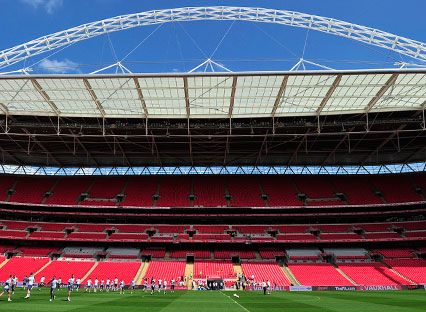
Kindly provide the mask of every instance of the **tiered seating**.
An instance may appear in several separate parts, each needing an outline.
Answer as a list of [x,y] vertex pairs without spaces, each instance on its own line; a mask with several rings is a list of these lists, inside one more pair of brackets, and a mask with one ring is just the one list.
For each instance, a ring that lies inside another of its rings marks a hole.
[[191,190],[191,179],[187,177],[174,177],[172,178],[162,178],[160,182],[160,191],[159,193],[160,197],[157,201],[157,207],[188,207],[190,203],[189,197]]
[[113,279],[118,278],[120,282],[122,279],[128,285],[134,279],[141,265],[141,262],[113,262],[107,261],[105,262],[99,262],[95,268],[90,274],[87,278],[91,278],[93,280],[97,278],[99,280]]
[[318,176],[312,176],[308,178],[301,176],[296,176],[293,180],[300,192],[306,194],[309,198],[313,199],[324,198],[331,198],[335,197],[335,191],[333,186],[330,180],[330,177],[324,176],[326,177]]
[[106,251],[109,255],[110,260],[111,259],[135,259],[139,258],[140,250],[137,248],[120,248],[114,247],[116,248],[111,247],[106,250]]
[[409,258],[413,257],[413,252],[412,248],[394,248],[390,249],[377,249],[373,250],[373,252],[382,254],[385,258]]
[[45,204],[52,205],[76,205],[80,195],[88,190],[89,186],[93,183],[93,177],[66,177],[68,178],[63,178],[57,183],[53,189],[53,194],[46,199]]
[[142,250],[141,255],[150,256],[153,258],[164,258],[166,254],[166,252],[165,248],[159,247],[154,248],[154,247],[152,248],[147,248]]
[[28,233],[25,231],[7,230],[0,230],[0,238],[16,238],[14,239],[20,238],[24,238],[26,237]]
[[225,231],[229,229],[229,226],[225,225],[194,225],[192,230],[197,231],[197,233],[202,234],[207,234],[205,233],[214,234],[221,234],[225,233]]
[[0,281],[5,281],[11,274],[16,275],[21,282],[23,278],[31,273],[35,273],[46,264],[49,262],[49,258],[42,258],[20,257],[13,257],[1,268],[0,273]]
[[228,190],[232,198],[231,202],[231,206],[238,207],[261,207],[265,206],[265,204],[261,197],[261,192],[259,184],[257,179],[252,177],[228,177],[227,182]]
[[210,177],[200,177],[198,176],[194,178],[194,194],[196,197],[194,201],[194,206],[212,207],[223,206],[227,205],[225,198],[225,187],[222,179],[214,176]]
[[172,258],[176,258],[185,259],[188,254],[193,255],[194,255],[195,259],[210,259],[211,255],[210,250],[205,249],[185,250],[180,249],[176,250],[172,250],[170,253],[170,257]]
[[183,277],[185,273],[186,262],[182,261],[150,261],[148,269],[145,275],[145,277],[149,279],[154,278],[157,280],[160,279],[165,279],[169,281],[172,279],[178,280],[178,277]]
[[319,239],[313,235],[309,233],[304,233],[306,234],[278,234],[276,237],[278,241],[316,241]]
[[229,234],[197,234],[193,236],[193,241],[223,241],[230,240],[231,238]]
[[323,233],[320,235],[320,239],[323,240],[348,240],[359,239],[361,238],[358,234],[354,233]]
[[233,266],[231,262],[215,261],[196,261],[194,264],[194,277],[197,278],[217,277],[226,278],[234,278],[235,276]]
[[106,239],[106,233],[93,233],[75,232],[71,232],[67,237],[67,239],[73,239],[82,241],[85,240],[89,241],[102,240]]
[[338,272],[335,267],[327,263],[306,263],[300,264],[296,264],[288,264],[288,266],[297,279],[302,285],[317,286],[326,286],[330,285],[341,286],[349,286],[353,284]]
[[128,183],[125,190],[126,195],[123,202],[120,204],[123,206],[129,206],[152,207],[153,205],[153,201],[152,196],[156,193],[157,189],[157,182],[156,178],[144,177],[131,177],[128,179]]
[[302,202],[297,199],[297,190],[291,181],[288,176],[277,177],[275,176],[270,176],[266,177],[261,177],[261,184],[263,188],[264,193],[268,194],[268,202],[269,206],[301,206]]
[[252,259],[256,258],[256,256],[254,252],[249,250],[224,250],[220,249],[222,250],[215,250],[214,253],[214,257],[217,259],[230,259],[234,256],[238,256],[242,259]]
[[335,186],[338,192],[344,193],[347,197],[348,203],[354,205],[375,204],[379,204],[383,203],[379,197],[374,194],[374,190],[370,183],[368,179],[364,177],[352,176],[336,176],[333,180]]
[[414,237],[425,238],[426,236],[426,231],[414,231],[412,232],[405,232],[405,237],[410,237],[408,238]]
[[9,221],[5,220],[1,223],[4,224],[8,230],[25,230],[30,226],[33,224],[28,222],[22,221]]
[[[94,199],[113,199],[116,195],[121,193],[125,184],[126,179],[122,177],[104,177],[96,179],[89,192],[89,198]],[[114,205],[117,203],[114,201],[85,201],[81,203],[84,205],[95,205],[105,206]]]
[[398,272],[409,279],[418,284],[426,284],[426,261],[422,259],[389,259],[384,261]]
[[15,176],[11,176],[3,175],[1,176],[0,177],[0,201],[5,201],[6,199],[8,190],[12,188],[16,180],[16,178]]
[[270,247],[268,248],[263,248],[259,249],[259,253],[262,258],[265,259],[275,259],[275,257],[281,257],[285,256],[285,255],[284,251],[281,250],[276,248]]
[[50,281],[53,277],[60,278],[65,282],[69,279],[73,273],[76,279],[80,278],[80,279],[84,277],[88,271],[92,268],[95,263],[94,261],[88,261],[86,260],[80,261],[55,260],[54,260],[37,275],[37,279],[40,279],[43,275],[46,279],[46,281]]
[[254,281],[260,283],[263,281],[270,281],[272,285],[275,284],[279,286],[288,286],[291,284],[284,274],[281,268],[277,263],[259,262],[245,262],[241,265],[245,276],[250,279],[254,276]]
[[380,263],[346,263],[344,264],[339,264],[339,268],[353,280],[360,285],[391,285],[408,284],[408,282],[391,271],[382,264]]
[[149,236],[147,235],[149,234],[141,233],[143,234],[129,233],[113,233],[108,237],[108,241],[124,241],[122,242],[129,241],[140,242],[147,241]]
[[53,252],[57,252],[58,250],[58,248],[46,247],[35,247],[28,246],[24,247],[19,247],[19,249],[18,249],[22,254],[23,256],[46,257]]
[[397,238],[401,238],[401,235],[397,233],[393,232],[387,232],[385,233],[366,233],[364,234],[365,238],[370,239],[388,239]]
[[[56,181],[54,179],[47,177],[34,177],[28,178],[20,177],[17,181],[15,188],[15,193],[9,197],[9,202],[25,203],[29,203],[40,204],[42,201],[45,193],[50,190]],[[33,187],[36,185],[38,187]]]
[[404,175],[396,176],[389,175],[385,176],[372,176],[372,182],[384,195],[384,197],[388,203],[397,203],[412,202],[416,202],[421,200],[420,196],[414,192],[414,188],[408,176],[402,176]]
[[30,239],[41,240],[46,240],[63,239],[65,236],[65,232],[51,232],[38,231],[31,233],[29,237]]

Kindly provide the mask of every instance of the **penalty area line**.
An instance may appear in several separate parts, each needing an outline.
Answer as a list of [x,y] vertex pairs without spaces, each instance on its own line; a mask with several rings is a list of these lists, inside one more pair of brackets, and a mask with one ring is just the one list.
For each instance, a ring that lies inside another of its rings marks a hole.
[[221,294],[226,297],[232,301],[240,307],[245,311],[247,312],[251,312],[249,310],[239,303],[229,296],[225,294],[225,293],[221,291]]

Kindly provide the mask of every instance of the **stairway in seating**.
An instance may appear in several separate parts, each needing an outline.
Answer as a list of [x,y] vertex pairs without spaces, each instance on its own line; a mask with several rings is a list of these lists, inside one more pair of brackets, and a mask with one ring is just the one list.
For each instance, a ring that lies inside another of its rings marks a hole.
[[134,278],[136,285],[142,285],[143,283],[143,279],[145,276],[147,272],[149,266],[149,262],[142,262],[140,267]]
[[0,264],[0,269],[5,265],[7,264],[10,259],[6,259],[1,263]]
[[281,268],[284,274],[290,282],[294,285],[301,285],[301,284],[296,278],[290,269],[285,264],[281,266]]
[[186,264],[184,276],[187,277],[187,286],[190,291],[192,284],[192,279],[194,271],[194,265],[193,263],[189,263],[187,262]]
[[410,279],[400,273],[394,269],[389,265],[386,262],[382,261],[380,262],[385,266],[391,271],[395,274],[397,275],[408,282],[413,285],[418,284],[416,283]]
[[95,262],[91,268],[89,270],[84,276],[81,280],[84,281],[87,279],[97,266],[98,266],[99,262]]
[[52,260],[49,261],[37,271],[34,273],[34,276],[38,276],[36,275],[38,274],[43,270],[49,265],[52,263]]
[[243,271],[240,263],[233,263],[233,267],[235,275],[236,276],[240,275],[238,274],[242,275],[243,273]]
[[337,264],[332,264],[339,273],[347,280],[352,284],[355,286],[358,286],[358,284],[344,272],[339,268]]

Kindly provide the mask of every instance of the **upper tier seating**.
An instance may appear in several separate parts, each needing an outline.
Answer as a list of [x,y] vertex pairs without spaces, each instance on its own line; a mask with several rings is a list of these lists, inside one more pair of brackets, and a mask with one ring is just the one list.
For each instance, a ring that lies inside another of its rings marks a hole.
[[215,261],[195,261],[194,266],[194,278],[205,278],[209,277],[234,278],[235,276],[233,266],[231,262]]
[[157,201],[157,207],[187,207],[190,205],[190,201],[189,196],[191,192],[191,179],[187,177],[175,177],[171,178],[167,177],[163,177],[160,181],[160,189],[159,193],[160,197]]
[[1,176],[0,177],[0,201],[5,201],[7,197],[7,193],[13,186],[16,181],[17,178],[15,176],[11,176],[3,175]]
[[337,271],[335,267],[327,263],[305,263],[301,264],[289,264],[288,266],[296,278],[302,285],[317,286],[326,286],[330,285],[341,286],[350,286],[353,284]]
[[[425,194],[425,174],[418,175],[334,176],[302,175],[298,176],[280,175],[256,176],[252,175],[240,176],[163,176],[95,177],[91,176],[55,177],[28,177],[0,176],[0,200],[6,200],[10,202],[56,205],[110,206],[167,207],[189,207],[190,205],[206,207],[225,207],[229,205],[233,207],[299,206],[362,205],[413,202],[425,201],[425,195],[416,194],[416,187],[422,188]],[[307,198],[305,203],[297,198],[298,193],[305,194]],[[347,203],[338,198],[336,193],[344,193]],[[119,204],[116,197],[119,193],[124,195],[123,201]],[[80,197],[84,192],[89,196],[85,199]],[[8,196],[7,191],[13,189],[13,194]],[[190,195],[194,195],[195,199],[190,201]],[[158,199],[152,195],[159,195]],[[264,199],[260,195],[267,195]],[[230,196],[227,201],[226,195]]]
[[285,256],[284,251],[277,248],[271,247],[262,247],[264,248],[260,248],[259,251],[260,256],[264,259],[275,259],[275,257],[283,257]]
[[405,280],[391,271],[381,263],[352,263],[350,264],[347,263],[343,264],[339,264],[339,268],[353,280],[360,285],[398,285],[400,284],[404,285],[410,283]]
[[144,256],[150,256],[153,258],[164,258],[166,254],[166,251],[164,247],[153,247],[151,248],[146,248],[141,251],[141,255]]
[[384,261],[398,272],[409,279],[418,284],[426,284],[426,260],[420,259],[388,259]]
[[24,256],[42,257],[46,257],[53,252],[58,252],[58,248],[40,247],[35,247],[28,246],[24,247],[19,247],[18,249],[22,254]]
[[180,259],[186,258],[187,255],[192,255],[196,258],[194,259],[210,259],[211,255],[210,250],[204,249],[186,250],[177,249],[179,250],[172,250],[170,253],[170,257],[173,258],[182,258]]
[[73,273],[76,279],[80,279],[84,277],[87,272],[92,268],[95,263],[94,261],[86,261],[88,260],[80,261],[54,260],[35,277],[39,280],[43,275],[46,279],[46,281],[50,281],[54,276],[57,278],[61,278],[63,282],[67,281]]
[[[135,278],[138,271],[142,263],[140,262],[115,262],[108,261],[104,262],[99,262],[95,268],[86,279],[92,279],[92,281],[97,278],[100,282],[103,278],[105,280],[118,278],[120,282],[123,279],[127,286]],[[84,283],[84,280],[81,282]]]
[[263,281],[270,281],[272,285],[277,284],[275,285],[282,286],[288,286],[291,284],[284,274],[281,268],[277,263],[259,262],[244,262],[241,264],[245,277],[251,280],[254,275],[254,281],[260,283]]
[[13,257],[1,268],[0,273],[0,281],[4,281],[11,275],[16,275],[21,282],[25,276],[29,276],[32,272],[34,274],[45,265],[49,262],[49,258],[42,258],[20,257]]
[[157,190],[157,179],[148,177],[128,177],[128,183],[125,190],[125,196],[124,200],[121,204],[121,206],[128,206],[153,207],[153,196]]
[[198,176],[194,178],[194,182],[193,186],[195,198],[194,202],[194,206],[209,207],[227,206],[225,198],[225,186],[222,178],[214,176],[207,177]]
[[264,193],[268,196],[268,202],[269,206],[301,206],[302,202],[297,199],[297,190],[295,186],[287,176],[277,177],[279,176],[270,176],[266,177],[261,177],[261,184],[263,188]]
[[42,201],[46,192],[50,191],[53,186],[57,180],[49,177],[19,177],[15,186],[15,190],[14,194],[10,196],[9,201],[11,202],[40,204]]
[[221,250],[216,250],[214,251],[214,255],[215,259],[228,259],[230,260],[232,256],[238,256],[242,259],[252,259],[256,258],[256,256],[254,252],[249,250],[227,250],[219,249]]
[[[259,183],[257,178],[248,176],[249,177],[229,177],[227,180],[227,186],[230,194],[232,198],[231,201],[231,206],[238,207],[261,207],[266,206],[264,202],[261,198],[261,191]],[[242,182],[244,184],[242,187]]]
[[46,199],[44,203],[48,205],[77,205],[79,196],[83,193],[87,192],[90,186],[94,181],[93,177],[87,177],[83,178],[79,177],[69,177],[60,179],[58,183],[54,186],[52,192],[54,193]]

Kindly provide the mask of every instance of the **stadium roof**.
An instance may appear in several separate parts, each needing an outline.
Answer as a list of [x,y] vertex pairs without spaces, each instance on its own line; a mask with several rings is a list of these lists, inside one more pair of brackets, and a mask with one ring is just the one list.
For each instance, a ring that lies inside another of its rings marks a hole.
[[264,72],[246,73],[137,74],[131,75],[59,75],[37,76],[0,76],[0,113],[9,116],[41,116],[115,118],[176,118],[189,119],[212,118],[252,118],[275,117],[313,116],[400,111],[424,110],[426,106],[426,70],[371,70],[365,71]]

